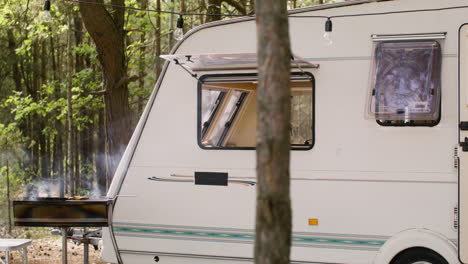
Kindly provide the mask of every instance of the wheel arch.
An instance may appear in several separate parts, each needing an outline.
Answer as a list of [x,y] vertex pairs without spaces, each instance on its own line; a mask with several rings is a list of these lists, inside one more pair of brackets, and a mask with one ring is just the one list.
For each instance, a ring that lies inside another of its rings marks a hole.
[[419,228],[417,229],[409,229],[396,234],[386,241],[384,245],[383,245],[374,259],[373,263],[376,264],[389,263],[397,255],[404,250],[412,248],[426,248],[434,251],[446,259],[447,263],[459,263],[457,249],[453,242],[448,239],[444,236],[428,229]]

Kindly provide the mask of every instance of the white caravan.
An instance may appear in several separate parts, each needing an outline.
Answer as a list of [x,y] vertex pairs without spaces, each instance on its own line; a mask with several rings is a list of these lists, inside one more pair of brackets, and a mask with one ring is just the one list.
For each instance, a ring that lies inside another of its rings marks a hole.
[[[435,264],[468,262],[468,140],[468,24],[468,2],[464,0],[399,0],[385,1],[358,0],[293,10],[289,18],[293,57],[291,64],[292,117],[291,184],[293,223],[291,263],[350,263]],[[206,24],[192,30],[176,45],[165,66],[115,176],[108,194],[113,203],[109,228],[105,230],[102,257],[109,262],[139,264],[151,263],[230,264],[253,263],[256,189],[255,153],[256,107],[256,26],[253,16]],[[327,16],[333,24],[329,41],[323,38]]]

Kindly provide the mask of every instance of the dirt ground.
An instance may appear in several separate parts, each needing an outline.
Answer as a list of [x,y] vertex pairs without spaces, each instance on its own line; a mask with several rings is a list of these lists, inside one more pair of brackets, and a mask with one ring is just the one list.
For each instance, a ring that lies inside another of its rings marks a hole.
[[[57,235],[50,235],[50,229],[46,228],[15,228],[11,234],[8,233],[5,227],[0,227],[0,238],[20,238],[22,239],[27,238],[32,239],[32,244],[28,248],[28,264],[61,264],[62,252],[62,244],[61,237]],[[82,244],[80,245],[75,244],[70,240],[68,240],[68,250],[67,254],[68,260],[68,264],[78,264],[83,263],[83,256],[84,248]],[[99,258],[100,249],[96,250],[91,245],[89,248],[89,264],[107,264]],[[20,252],[16,251],[12,251],[10,255],[10,264],[23,264]],[[1,256],[2,260],[6,259],[2,251]]]

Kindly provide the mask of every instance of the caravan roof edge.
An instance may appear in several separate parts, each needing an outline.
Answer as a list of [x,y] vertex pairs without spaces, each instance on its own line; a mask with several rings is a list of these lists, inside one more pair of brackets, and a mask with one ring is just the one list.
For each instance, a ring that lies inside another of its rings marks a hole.
[[320,10],[336,8],[350,6],[354,5],[363,4],[374,2],[392,1],[396,1],[394,0],[347,0],[349,1],[334,3],[326,4],[311,6],[301,8],[297,8],[289,10],[289,14],[296,14],[306,12],[316,11]]
[[[337,8],[350,6],[363,4],[375,2],[388,1],[395,1],[393,0],[352,0],[350,1],[319,5],[300,8],[288,10],[289,15],[322,10]],[[244,16],[246,17],[235,18],[227,20],[214,21],[209,23],[203,24],[194,28],[187,32],[182,40],[176,43],[172,49],[169,54],[174,54],[174,53],[184,41],[187,38],[197,32],[204,29],[218,26],[236,23],[248,21],[255,20],[255,16]]]

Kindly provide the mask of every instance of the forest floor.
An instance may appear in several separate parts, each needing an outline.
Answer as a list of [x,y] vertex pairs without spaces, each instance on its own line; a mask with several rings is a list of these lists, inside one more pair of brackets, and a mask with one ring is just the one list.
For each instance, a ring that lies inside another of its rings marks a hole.
[[[49,228],[24,228],[14,227],[10,235],[8,232],[6,226],[0,226],[0,239],[5,238],[32,239],[32,244],[27,248],[28,254],[28,264],[60,264],[62,256],[62,245],[61,236],[57,235],[52,235]],[[76,245],[69,239],[67,245],[68,250],[67,254],[68,264],[78,264],[83,263],[83,255],[84,249],[83,245]],[[106,262],[102,261],[99,256],[100,251],[94,249],[91,245],[89,248],[89,264],[105,264]],[[12,251],[10,255],[10,264],[23,264],[20,251]],[[0,253],[0,257],[3,261],[5,259],[4,252]]]

